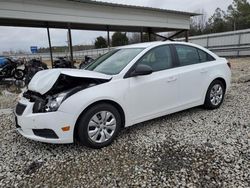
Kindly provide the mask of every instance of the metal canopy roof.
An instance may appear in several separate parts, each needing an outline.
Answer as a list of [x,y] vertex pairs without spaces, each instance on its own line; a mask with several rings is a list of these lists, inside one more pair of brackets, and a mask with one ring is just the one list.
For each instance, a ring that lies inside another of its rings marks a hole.
[[91,0],[67,0],[70,1],[74,1],[79,2],[92,4],[96,4],[105,6],[120,7],[136,9],[144,10],[148,10],[160,12],[171,13],[181,14],[185,15],[194,16],[200,15],[201,14],[190,12],[181,11],[165,9],[149,7],[141,6],[132,5],[120,4],[107,2]]
[[36,0],[7,0],[3,1],[0,1],[0,25],[5,26],[36,27],[65,28],[88,30],[96,30],[103,31],[107,30],[112,31],[143,32],[160,32],[178,30],[188,30],[190,27],[190,17],[198,15],[199,14],[178,11],[127,5],[123,5],[110,3],[85,0],[42,0],[44,1]]

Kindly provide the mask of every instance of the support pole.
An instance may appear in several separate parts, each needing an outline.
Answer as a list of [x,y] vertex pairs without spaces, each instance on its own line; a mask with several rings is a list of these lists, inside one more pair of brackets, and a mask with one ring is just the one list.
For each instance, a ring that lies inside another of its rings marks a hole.
[[107,26],[107,35],[108,49],[110,50],[111,45],[110,44],[110,35],[109,26]]
[[148,41],[151,42],[151,32],[149,30],[148,35]]
[[47,31],[49,46],[50,54],[51,64],[53,69],[53,55],[52,52],[53,54],[52,50],[51,41],[50,34],[49,27],[47,27]]
[[141,44],[143,41],[143,28],[141,28],[140,36]]
[[152,32],[151,28],[148,28],[148,40],[150,43],[152,39],[151,35],[152,37]]
[[185,35],[185,41],[188,42],[189,42],[189,32],[190,31],[186,30]]
[[68,39],[70,54],[70,59],[73,64],[74,57],[73,59],[73,49],[72,42],[71,29],[69,24],[68,26]]

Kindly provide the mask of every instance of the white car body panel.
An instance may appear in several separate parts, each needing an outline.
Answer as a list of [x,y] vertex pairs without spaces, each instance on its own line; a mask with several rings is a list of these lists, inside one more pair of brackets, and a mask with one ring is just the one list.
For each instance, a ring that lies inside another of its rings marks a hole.
[[[155,42],[151,43],[145,43],[121,47],[121,49],[126,48],[145,48],[142,52],[137,55],[119,74],[111,76],[91,71],[68,69],[59,69],[42,71],[35,75],[28,87],[28,89],[39,93],[43,95],[51,89],[61,74],[82,78],[90,78],[108,80],[107,82],[91,87],[87,88],[76,93],[64,101],[56,112],[41,113],[33,114],[32,109],[33,104],[23,97],[19,102],[27,106],[24,112],[21,116],[17,115],[17,119],[20,126],[19,132],[26,137],[35,140],[51,143],[72,143],[74,139],[74,129],[78,119],[84,110],[94,103],[102,101],[112,101],[121,107],[125,116],[125,127],[141,122],[183,110],[200,105],[204,104],[205,96],[208,88],[212,81],[218,78],[225,80],[227,90],[230,86],[231,78],[231,71],[227,64],[226,59],[219,57],[206,49],[194,44],[178,42]],[[124,77],[133,65],[146,53],[153,48],[158,46],[168,44],[182,44],[192,46],[203,50],[216,59],[214,61],[196,64],[187,66],[171,68],[166,70],[155,72],[149,75],[125,78]],[[48,139],[35,136],[30,129],[40,129],[49,128],[54,130],[60,139]],[[62,132],[61,128],[66,125],[70,125],[70,131],[66,133]]]
[[28,89],[35,92],[42,94],[44,94],[50,90],[57,80],[60,75],[62,74],[75,77],[84,78],[91,78],[104,79],[108,80],[112,78],[112,76],[107,75],[96,72],[84,70],[72,69],[54,69],[50,70],[44,70],[37,73],[32,79],[28,86]]
[[[179,106],[179,96],[178,98],[179,90],[179,73],[172,69],[168,69],[170,70],[166,70],[152,73],[151,75],[146,76],[134,77],[128,78],[129,84],[129,88],[128,88],[130,92],[125,92],[125,100],[126,108],[129,109],[127,115],[129,119],[133,122],[137,122],[138,120],[143,119],[151,115],[158,114],[165,111]],[[149,92],[149,87],[150,89],[151,92]],[[141,105],[134,105],[139,104]]]

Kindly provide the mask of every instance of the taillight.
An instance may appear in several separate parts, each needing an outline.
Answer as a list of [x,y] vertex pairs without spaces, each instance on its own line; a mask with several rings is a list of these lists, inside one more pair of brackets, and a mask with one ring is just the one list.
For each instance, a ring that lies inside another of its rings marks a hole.
[[231,69],[231,63],[229,62],[227,62],[228,67]]

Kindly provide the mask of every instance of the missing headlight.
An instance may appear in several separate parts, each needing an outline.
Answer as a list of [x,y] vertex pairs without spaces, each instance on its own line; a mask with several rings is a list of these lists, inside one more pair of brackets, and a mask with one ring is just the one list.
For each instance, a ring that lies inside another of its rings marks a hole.
[[45,100],[41,98],[39,98],[37,97],[34,103],[33,108],[33,113],[39,113],[44,112],[44,107],[46,103],[46,100]]

